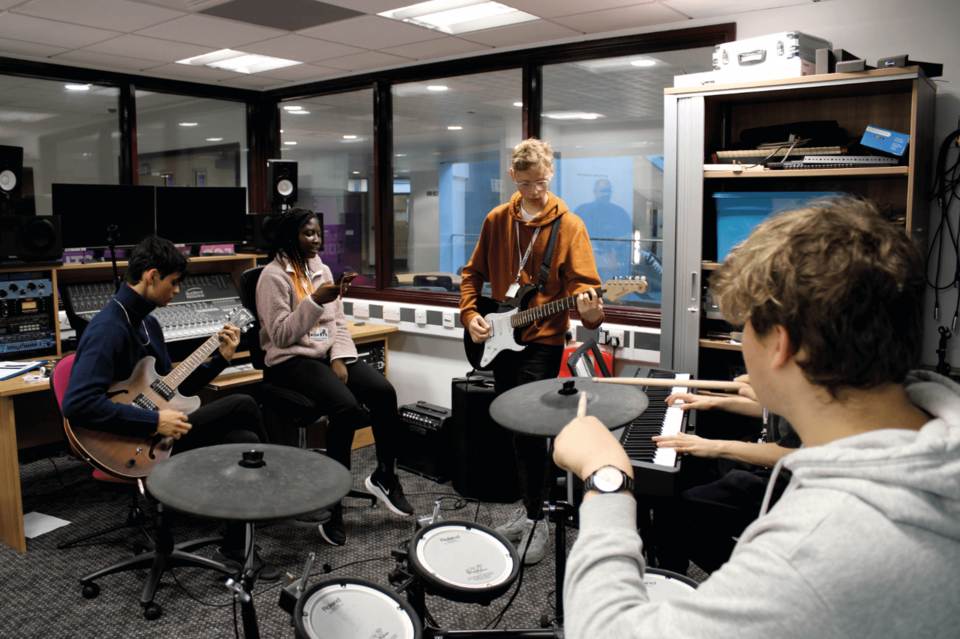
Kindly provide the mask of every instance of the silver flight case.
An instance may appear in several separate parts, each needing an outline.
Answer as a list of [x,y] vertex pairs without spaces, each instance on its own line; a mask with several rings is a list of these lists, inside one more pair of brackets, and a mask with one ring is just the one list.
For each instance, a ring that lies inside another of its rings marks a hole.
[[723,84],[735,82],[796,77],[815,74],[816,66],[816,49],[833,48],[829,41],[796,31],[787,31],[716,45],[713,55],[713,67],[717,74],[716,84]]

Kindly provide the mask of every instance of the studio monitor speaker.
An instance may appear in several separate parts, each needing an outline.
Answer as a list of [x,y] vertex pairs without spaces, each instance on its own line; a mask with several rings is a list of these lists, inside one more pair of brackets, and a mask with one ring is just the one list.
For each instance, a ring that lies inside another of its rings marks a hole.
[[23,151],[22,147],[0,146],[0,194],[4,195],[9,201],[19,201],[22,196]]
[[294,161],[268,160],[267,167],[268,201],[277,204],[290,204],[296,202],[298,198],[298,163]]
[[0,263],[5,266],[12,263],[61,262],[63,250],[59,216],[43,216],[23,217],[7,215],[0,218]]

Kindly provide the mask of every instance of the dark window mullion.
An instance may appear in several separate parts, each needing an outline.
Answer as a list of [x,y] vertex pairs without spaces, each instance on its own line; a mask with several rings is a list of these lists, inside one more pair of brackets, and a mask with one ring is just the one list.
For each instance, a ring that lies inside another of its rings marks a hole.
[[523,64],[522,77],[522,92],[523,98],[522,121],[522,133],[524,140],[533,137],[540,139],[541,135],[542,93],[542,64],[529,60]]
[[138,164],[135,84],[130,83],[119,85],[118,107],[120,139],[119,180],[120,185],[138,185]]
[[374,181],[375,185],[374,196],[376,263],[375,270],[377,291],[389,288],[394,267],[393,198],[393,129],[392,86],[390,82],[379,81],[374,83]]

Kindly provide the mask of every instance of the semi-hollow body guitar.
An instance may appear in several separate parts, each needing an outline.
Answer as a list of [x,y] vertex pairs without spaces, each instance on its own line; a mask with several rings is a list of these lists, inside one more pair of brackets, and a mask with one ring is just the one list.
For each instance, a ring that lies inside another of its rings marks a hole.
[[[528,309],[528,304],[538,290],[532,284],[521,287],[514,298],[501,302],[482,296],[477,299],[477,310],[489,326],[489,338],[482,343],[474,343],[468,329],[464,328],[464,346],[468,360],[475,370],[489,370],[498,356],[505,351],[520,351],[527,347],[520,340],[522,329],[537,320],[576,308],[576,295],[560,299],[541,306]],[[594,289],[598,296],[603,296],[612,301],[634,292],[642,294],[649,286],[645,279],[626,279],[622,280],[608,280],[602,287]]]
[[[174,442],[173,438],[156,435],[145,437],[123,435],[71,425],[64,419],[65,434],[72,448],[96,467],[112,476],[128,479],[144,478],[156,464],[170,456]],[[189,414],[199,408],[201,401],[196,397],[185,397],[177,391],[178,386],[199,366],[218,349],[221,342],[219,335],[215,334],[165,377],[160,377],[156,372],[156,359],[150,355],[139,361],[129,379],[111,385],[105,395],[111,402],[131,405],[148,410],[159,411],[169,409]],[[231,313],[227,321],[245,332],[251,327],[255,319],[245,308],[238,308]]]

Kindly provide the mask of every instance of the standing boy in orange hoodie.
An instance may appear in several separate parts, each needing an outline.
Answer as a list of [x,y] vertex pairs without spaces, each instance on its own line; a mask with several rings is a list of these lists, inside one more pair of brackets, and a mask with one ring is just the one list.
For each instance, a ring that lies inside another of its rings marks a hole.
[[[477,246],[470,261],[462,270],[461,321],[476,344],[489,338],[489,326],[477,309],[477,302],[484,282],[491,282],[492,299],[505,300],[513,297],[520,286],[537,283],[541,264],[544,260],[553,224],[560,225],[545,287],[531,298],[528,309],[577,294],[577,309],[586,328],[595,330],[603,321],[602,302],[593,289],[600,283],[588,234],[582,220],[571,212],[563,201],[548,191],[553,172],[553,153],[548,143],[532,138],[520,143],[513,149],[510,174],[517,188],[509,203],[496,207],[485,219]],[[548,464],[546,440],[540,437],[514,434],[524,508],[520,508],[497,530],[522,549],[527,546],[527,535],[534,534],[525,558],[525,564],[537,564],[545,555],[549,532],[543,520],[542,503]],[[522,331],[522,341],[528,346],[522,351],[502,351],[492,363],[498,395],[529,382],[557,377],[561,368],[565,333],[570,327],[566,312],[539,319]]]

